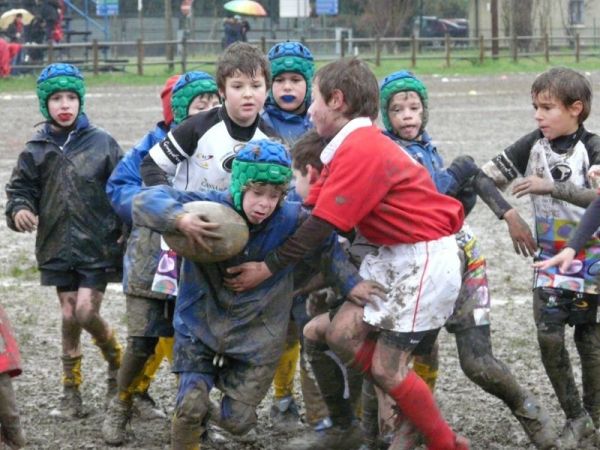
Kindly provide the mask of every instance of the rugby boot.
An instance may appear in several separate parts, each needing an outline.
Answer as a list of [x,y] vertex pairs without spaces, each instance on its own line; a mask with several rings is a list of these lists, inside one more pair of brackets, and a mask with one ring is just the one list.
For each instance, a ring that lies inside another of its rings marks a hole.
[[50,413],[51,416],[64,418],[65,419],[77,419],[86,417],[88,414],[84,409],[81,394],[78,386],[63,386],[63,394],[61,397],[59,407],[54,409]]
[[3,443],[10,449],[17,449],[25,446],[26,442],[20,422],[20,419],[15,400],[15,395],[12,384],[11,377],[6,373],[0,375],[0,398],[3,400],[0,403],[0,449]]
[[573,450],[583,448],[582,442],[592,437],[596,432],[594,424],[592,419],[586,411],[585,413],[576,418],[567,420],[567,421],[561,433],[558,442],[560,450]]
[[147,392],[142,393],[135,393],[133,396],[133,415],[144,420],[167,419],[167,416],[165,412]]
[[520,407],[513,411],[513,415],[517,418],[532,443],[537,449],[544,450],[556,449],[558,435],[550,417],[545,409],[532,394],[527,393]]
[[301,427],[302,427],[299,408],[291,395],[278,399],[274,399],[270,409],[270,415],[271,425],[276,429],[282,431],[293,431]]
[[104,441],[110,445],[121,445],[126,439],[127,432],[126,428],[131,418],[132,404],[119,398],[118,396],[114,396],[107,407],[104,420],[102,426],[102,433]]
[[354,423],[348,427],[342,427],[335,425],[329,428],[319,432],[311,430],[291,439],[283,446],[283,450],[356,450],[362,445],[362,434],[359,425]]
[[81,418],[86,416],[87,414],[83,407],[81,395],[79,387],[82,381],[81,366],[82,356],[72,357],[68,355],[62,355],[63,375],[62,379],[63,385],[63,394],[61,397],[59,407],[54,409],[50,413],[51,416],[66,418]]

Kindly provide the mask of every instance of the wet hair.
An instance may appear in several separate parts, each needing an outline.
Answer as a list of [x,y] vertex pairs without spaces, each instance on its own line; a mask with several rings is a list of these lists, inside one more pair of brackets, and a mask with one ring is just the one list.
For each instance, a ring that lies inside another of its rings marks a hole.
[[555,67],[540,74],[534,81],[531,88],[531,94],[533,98],[545,92],[559,100],[565,107],[570,107],[575,101],[582,101],[583,107],[578,119],[579,124],[583,123],[590,114],[592,101],[592,91],[590,83],[586,77],[577,71],[564,67]]
[[293,146],[291,150],[292,160],[292,167],[297,170],[304,176],[308,174],[307,165],[311,165],[320,172],[323,168],[323,164],[320,157],[322,151],[329,141],[319,136],[319,134],[313,129],[304,134]]
[[217,65],[216,78],[218,88],[224,93],[225,89],[226,79],[235,76],[236,72],[240,72],[245,75],[252,78],[263,75],[268,90],[271,83],[270,65],[265,55],[259,49],[248,43],[239,41],[229,45],[219,58]]
[[345,114],[346,118],[352,119],[358,117],[368,117],[373,120],[377,119],[379,108],[379,86],[375,76],[366,63],[356,58],[347,58],[337,60],[326,65],[317,71],[314,82],[318,87],[320,93],[326,103],[330,100],[335,89],[342,92],[348,108]]

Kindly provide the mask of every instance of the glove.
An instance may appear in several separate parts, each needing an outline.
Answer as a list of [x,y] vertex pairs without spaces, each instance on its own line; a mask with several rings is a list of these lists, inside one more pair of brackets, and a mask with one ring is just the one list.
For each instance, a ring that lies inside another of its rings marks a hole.
[[454,178],[457,184],[455,188],[446,193],[454,197],[470,179],[478,173],[479,169],[472,157],[465,155],[461,155],[453,160],[447,170]]

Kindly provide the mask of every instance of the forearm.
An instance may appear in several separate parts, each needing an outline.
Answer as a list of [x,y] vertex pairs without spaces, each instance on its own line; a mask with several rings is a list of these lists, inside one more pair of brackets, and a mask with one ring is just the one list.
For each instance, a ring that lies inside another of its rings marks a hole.
[[587,208],[598,196],[597,190],[579,187],[570,182],[559,182],[561,183],[554,182],[551,194],[553,198],[566,201],[580,207]]
[[143,160],[140,166],[140,172],[142,177],[143,183],[147,186],[168,185],[169,183],[167,174],[154,160],[149,154]]
[[577,228],[576,228],[574,236],[568,241],[567,246],[573,248],[576,253],[580,251],[590,239],[600,226],[600,197],[596,196],[596,197],[587,208]]
[[334,230],[333,226],[327,222],[311,215],[296,231],[293,235],[289,238],[278,248],[266,256],[265,262],[271,273],[275,273],[291,264],[296,263],[309,256],[324,243]]
[[482,171],[480,169],[473,182],[473,186],[477,194],[486,204],[499,219],[502,219],[507,211],[513,208],[506,200],[497,187],[494,181]]
[[161,233],[176,231],[175,223],[178,217],[184,213],[183,204],[172,196],[170,188],[155,187],[144,190],[134,198],[133,204],[132,217],[134,225],[146,227]]

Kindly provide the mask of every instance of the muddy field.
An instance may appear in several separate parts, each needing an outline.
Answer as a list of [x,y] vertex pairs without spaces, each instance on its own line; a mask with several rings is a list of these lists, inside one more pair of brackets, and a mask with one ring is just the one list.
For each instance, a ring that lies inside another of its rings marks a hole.
[[[15,382],[22,418],[31,449],[105,449],[100,430],[103,414],[105,365],[88,335],[84,335],[83,398],[91,413],[88,418],[73,422],[62,422],[48,415],[57,402],[61,391],[60,334],[60,318],[57,298],[53,289],[40,287],[34,261],[34,236],[12,233],[0,220],[0,240],[3,244],[0,260],[0,300],[13,324],[22,352],[24,372]],[[424,78],[430,92],[430,132],[447,162],[460,153],[471,154],[480,165],[535,126],[528,91],[534,75],[511,75],[481,78]],[[531,262],[515,255],[504,224],[482,205],[478,204],[468,221],[480,238],[487,257],[492,295],[492,329],[495,354],[510,366],[519,380],[542,398],[558,425],[562,427],[564,418],[541,366],[530,308]],[[471,439],[473,449],[528,449],[524,432],[501,401],[483,392],[463,375],[458,364],[454,337],[442,331],[441,367],[436,395],[446,416],[456,430]],[[126,151],[161,117],[157,87],[123,87],[90,89],[85,108],[93,122],[111,132]],[[0,93],[2,124],[0,131],[0,183],[5,184],[23,143],[33,133],[33,125],[41,119],[33,89],[31,93]],[[123,449],[162,449],[168,447],[168,424],[160,422],[145,423],[133,420],[134,436]],[[260,409],[259,440],[251,445],[232,443],[219,448],[279,449],[289,436],[274,433],[269,427],[268,412],[270,401],[266,398]],[[108,288],[103,310],[105,317],[116,326],[122,343],[126,336],[124,298],[117,284]],[[150,392],[168,411],[172,410],[176,382],[164,364]],[[600,130],[600,105],[596,101],[586,127],[592,130]],[[529,202],[509,197],[510,201],[518,205],[524,216],[529,217]],[[568,333],[577,378],[579,373],[571,332]],[[590,75],[595,91],[600,87],[600,72]]]

